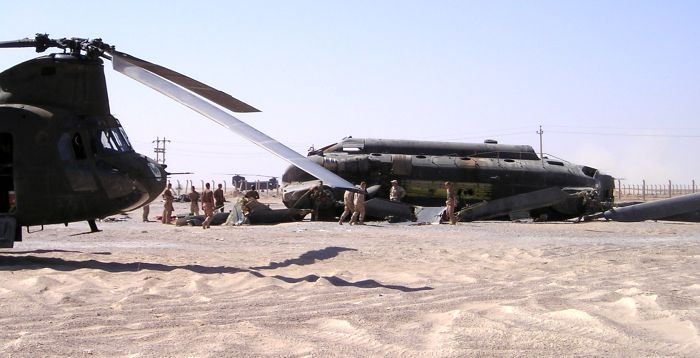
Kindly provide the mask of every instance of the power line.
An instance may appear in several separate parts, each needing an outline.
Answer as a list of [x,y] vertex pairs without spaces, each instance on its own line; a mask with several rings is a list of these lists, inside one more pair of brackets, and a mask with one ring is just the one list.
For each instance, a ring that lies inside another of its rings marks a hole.
[[549,132],[552,133],[566,134],[587,135],[613,136],[630,137],[657,137],[661,138],[665,137],[670,138],[700,138],[700,135],[673,134],[653,134],[631,133],[621,133],[617,132],[613,133],[609,132],[591,132],[569,131],[558,131],[554,130]]
[[[151,143],[156,143],[156,148],[154,148],[154,152],[156,155],[156,162],[158,163],[165,164],[166,142],[171,142],[170,140],[166,140],[165,136],[161,141],[158,136],[156,140]],[[163,144],[163,148],[159,147],[161,142]],[[162,153],[162,162],[160,159],[160,153]]]

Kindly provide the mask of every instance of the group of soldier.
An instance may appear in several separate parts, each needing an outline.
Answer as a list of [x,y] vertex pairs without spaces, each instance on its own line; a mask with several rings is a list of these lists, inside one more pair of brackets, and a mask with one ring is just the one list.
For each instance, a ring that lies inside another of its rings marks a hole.
[[352,225],[356,224],[360,225],[364,225],[365,209],[365,200],[366,182],[362,181],[360,184],[360,192],[354,192],[346,189],[344,196],[344,210],[340,217],[339,224],[342,225],[346,217],[352,214],[349,224]]
[[[215,210],[224,211],[225,198],[222,184],[218,184],[218,188],[212,191],[209,183],[205,183],[205,190],[200,194],[193,185],[188,195],[190,202],[190,209],[191,215],[200,215],[199,204],[201,198],[201,207],[204,213],[205,219],[202,224],[203,229],[209,228],[214,215]],[[361,181],[358,192],[346,190],[343,198],[344,210],[338,222],[341,226],[345,219],[350,216],[349,225],[364,225],[365,207],[366,181]],[[329,204],[325,202],[331,200],[323,185],[319,184],[311,193],[311,199],[314,204],[314,208],[311,220],[317,220],[321,208]],[[455,224],[457,220],[455,213],[455,208],[457,203],[455,189],[450,181],[443,183],[446,190],[446,214],[450,224]],[[169,182],[163,194],[164,206],[162,220],[162,224],[171,224],[172,217],[174,196],[172,192],[172,186]],[[397,180],[392,180],[389,195],[389,201],[400,202],[406,194],[405,189],[400,186]],[[143,220],[147,222],[148,206],[144,206]]]
[[[360,192],[354,192],[346,189],[343,200],[344,202],[344,210],[340,217],[339,224],[342,225],[345,219],[352,214],[349,224],[352,225],[356,224],[360,225],[364,225],[366,182],[362,181],[360,184]],[[457,221],[455,210],[457,202],[456,195],[452,182],[447,181],[443,184],[446,190],[446,215],[450,224],[454,225]],[[399,185],[398,180],[391,180],[391,186],[389,196],[389,201],[399,202],[405,197],[406,191],[403,187]]]
[[[201,207],[204,213],[205,219],[202,224],[203,229],[209,229],[215,210],[219,209],[222,213],[224,210],[224,204],[226,201],[221,184],[218,184],[218,188],[212,192],[210,183],[205,183],[205,189],[201,194],[197,192],[195,186],[190,187],[192,191],[187,195],[190,201],[190,215],[200,215],[199,204],[201,197]],[[169,182],[162,196],[164,201],[163,214],[161,220],[163,224],[171,224],[172,217],[174,196],[172,192],[172,186]],[[144,221],[148,221],[147,216],[148,214],[147,207],[144,207]]]

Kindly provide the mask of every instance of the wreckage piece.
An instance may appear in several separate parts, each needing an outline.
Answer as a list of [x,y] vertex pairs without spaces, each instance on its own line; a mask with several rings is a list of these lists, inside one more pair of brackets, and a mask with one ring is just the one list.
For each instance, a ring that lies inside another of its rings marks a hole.
[[[248,207],[244,209],[241,202],[235,204],[231,212],[221,213],[215,213],[211,225],[221,225],[226,224],[230,225],[253,224],[271,224],[300,221],[312,211],[308,209],[271,209],[265,204],[261,203],[256,200],[252,200],[244,204]],[[205,215],[190,215],[177,219],[176,226],[201,226],[205,219]],[[247,211],[247,215],[243,214]]]
[[604,212],[603,215],[606,219],[611,220],[625,222],[635,222],[649,220],[689,221],[700,222],[700,193],[695,193],[671,198],[641,203],[623,207],[617,207]]
[[415,206],[415,215],[417,223],[421,223],[440,224],[441,221],[446,209],[444,206],[440,207],[427,207]]
[[383,219],[389,217],[412,221],[416,221],[416,218],[413,212],[411,205],[405,203],[387,200],[382,198],[373,198],[366,201],[365,204],[366,216],[370,217]]
[[[303,220],[304,217],[313,211],[309,209],[296,209],[292,208],[284,209],[272,209],[268,206],[255,200],[251,200],[245,204],[249,213],[248,214],[248,223],[253,224],[273,224],[287,222],[294,222]],[[243,210],[244,213],[247,210]]]
[[[188,215],[183,217],[179,217],[176,221],[176,226],[201,226],[205,219],[205,215]],[[227,219],[230,213],[223,213],[219,212],[215,213],[211,223],[211,225],[219,225],[223,224]]]
[[515,195],[478,204],[463,209],[457,213],[458,220],[463,221],[486,220],[509,215],[512,213],[518,213],[537,209],[554,205],[563,202],[573,196],[556,187],[544,189],[523,194]]
[[422,223],[432,223],[439,224],[445,211],[445,207],[427,207],[411,205],[406,203],[387,200],[382,198],[374,198],[365,202],[366,215],[369,217],[384,218],[388,218],[390,222],[407,221]]

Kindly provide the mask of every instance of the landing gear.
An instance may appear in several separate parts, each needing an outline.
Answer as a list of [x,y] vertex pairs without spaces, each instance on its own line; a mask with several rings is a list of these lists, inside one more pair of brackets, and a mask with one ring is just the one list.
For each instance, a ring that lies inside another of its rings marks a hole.
[[92,233],[99,232],[102,230],[99,230],[94,219],[89,219],[91,220],[87,220],[87,221],[89,225],[91,234]]

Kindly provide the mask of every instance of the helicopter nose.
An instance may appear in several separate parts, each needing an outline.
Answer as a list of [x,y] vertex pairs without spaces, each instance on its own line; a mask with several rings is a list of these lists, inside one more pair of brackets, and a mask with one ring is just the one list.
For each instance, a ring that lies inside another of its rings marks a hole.
[[164,191],[167,180],[167,172],[165,169],[165,165],[158,163],[149,158],[144,157],[147,162],[148,172],[143,175],[139,178],[141,183],[146,189],[149,195],[149,202],[155,200]]

